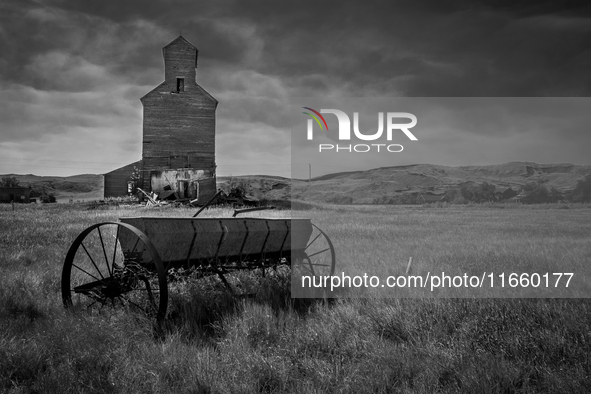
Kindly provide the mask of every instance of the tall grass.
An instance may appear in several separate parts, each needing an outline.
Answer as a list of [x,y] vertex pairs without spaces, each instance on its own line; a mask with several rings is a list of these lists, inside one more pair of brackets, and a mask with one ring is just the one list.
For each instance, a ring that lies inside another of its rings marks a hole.
[[[230,280],[245,296],[231,296],[215,278],[173,284],[168,319],[160,328],[144,316],[119,309],[106,311],[98,316],[67,313],[61,306],[59,279],[65,252],[77,234],[91,224],[139,214],[189,216],[195,210],[165,209],[146,211],[134,208],[100,209],[70,209],[66,206],[20,207],[15,212],[0,206],[0,392],[15,393],[121,392],[130,393],[225,393],[412,392],[419,393],[448,392],[591,392],[591,303],[586,299],[388,299],[292,300],[289,296],[289,273],[280,271],[262,278],[254,273],[244,273]],[[385,238],[393,240],[392,256],[377,257],[403,266],[410,254],[422,262],[460,259],[463,253],[485,265],[506,257],[491,252],[491,244],[512,254],[518,253],[509,238],[522,234],[519,244],[541,256],[557,252],[569,259],[589,259],[591,255],[580,240],[588,236],[589,209],[517,209],[507,216],[499,216],[495,207],[391,210],[386,207],[325,207],[297,212],[298,216],[310,216],[319,221],[338,245],[339,263],[355,268],[355,245],[367,248]],[[454,234],[471,234],[472,248],[460,248],[453,243]],[[231,216],[231,210],[209,210],[205,216]],[[260,212],[260,216],[286,215],[290,212]],[[359,234],[353,243],[340,241],[351,234]]]
[[[482,205],[445,207],[353,206],[318,209],[302,212],[329,233],[337,251],[337,269],[348,275],[375,275],[385,279],[388,275],[405,274],[410,256],[412,258],[411,273],[419,275],[445,273],[449,275],[468,275],[524,273],[571,272],[575,274],[569,288],[530,288],[520,294],[530,297],[585,296],[591,293],[591,210],[586,206],[565,210],[554,204],[538,207],[509,208],[499,209],[505,205],[494,206]],[[438,292],[447,296],[510,297],[515,295],[519,289],[509,289],[505,277],[505,288],[499,287],[500,281],[496,275],[496,287],[492,289],[470,290],[467,294],[451,290]],[[379,296],[392,296],[394,290],[378,288],[374,293]],[[364,295],[361,290],[352,289],[349,296]]]

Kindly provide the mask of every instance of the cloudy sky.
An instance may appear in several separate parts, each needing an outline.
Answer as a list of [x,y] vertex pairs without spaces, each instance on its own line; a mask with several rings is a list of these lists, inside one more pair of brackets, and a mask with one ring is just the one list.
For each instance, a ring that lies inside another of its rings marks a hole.
[[[159,84],[164,76],[161,48],[181,34],[200,49],[196,81],[218,100],[216,150],[219,175],[264,174],[290,176],[292,97],[495,97],[549,97],[584,98],[559,104],[572,103],[579,123],[558,130],[573,110],[564,110],[555,122],[541,108],[523,105],[524,120],[518,125],[508,123],[480,128],[478,119],[464,126],[447,113],[448,125],[437,134],[432,130],[417,135],[421,148],[408,155],[389,159],[391,165],[415,163],[454,165],[494,164],[516,160],[591,164],[590,156],[581,146],[591,146],[588,118],[584,116],[591,86],[591,7],[569,2],[541,1],[289,1],[81,1],[3,0],[0,5],[0,174],[10,173],[66,176],[83,173],[104,173],[141,158],[142,107],[139,98]],[[480,120],[491,118],[488,112]]]

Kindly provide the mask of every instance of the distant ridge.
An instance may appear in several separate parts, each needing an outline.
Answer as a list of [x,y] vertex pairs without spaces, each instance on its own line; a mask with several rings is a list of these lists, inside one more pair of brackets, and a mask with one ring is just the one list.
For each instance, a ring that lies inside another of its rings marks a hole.
[[75,201],[80,200],[98,200],[103,198],[103,176],[94,174],[84,174],[65,177],[47,176],[39,176],[31,174],[21,175],[15,174],[0,175],[0,178],[7,177],[13,177],[17,178],[21,186],[30,187],[34,190],[40,192],[43,190],[54,195],[58,202],[67,202],[71,199]]
[[[459,166],[455,167],[431,164],[420,164],[384,167],[360,171],[350,171],[328,174],[312,178],[311,188],[307,180],[293,180],[283,177],[266,175],[230,176],[218,177],[218,187],[227,187],[240,185],[246,189],[247,193],[262,199],[287,199],[291,198],[323,202],[349,202],[364,204],[375,202],[376,198],[426,194],[440,196],[467,183],[478,184],[485,182],[499,188],[511,188],[516,191],[522,190],[524,186],[534,183],[566,193],[574,188],[578,180],[591,173],[591,165],[576,165],[568,163],[541,164],[530,162],[509,162],[500,164],[479,166]],[[64,177],[7,174],[0,177],[15,176],[22,185],[34,188],[46,188],[62,201],[75,200],[102,199],[103,175],[86,174]]]
[[311,188],[306,180],[294,181],[292,190],[293,198],[303,198],[315,201],[338,202],[350,202],[362,204],[374,203],[377,198],[386,196],[393,197],[411,194],[415,196],[423,194],[442,196],[452,190],[457,190],[465,183],[481,184],[485,182],[499,188],[511,188],[517,192],[523,189],[526,185],[534,183],[566,193],[573,189],[578,181],[591,172],[591,165],[576,165],[568,163],[544,164],[529,162],[511,162],[502,164],[478,166],[448,166],[429,164],[419,164],[376,168],[362,171],[351,171],[329,174],[313,178]]

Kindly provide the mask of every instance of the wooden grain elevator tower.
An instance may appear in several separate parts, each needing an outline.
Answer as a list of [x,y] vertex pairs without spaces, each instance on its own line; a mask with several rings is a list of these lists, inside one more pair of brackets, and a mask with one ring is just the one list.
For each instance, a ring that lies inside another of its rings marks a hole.
[[[164,61],[164,81],[140,99],[143,106],[142,160],[116,170],[105,175],[105,196],[126,194],[134,167],[139,170],[139,179],[134,183],[146,191],[153,191],[161,195],[175,193],[178,198],[199,199],[200,203],[207,200],[216,193],[215,132],[215,113],[218,101],[196,83],[196,71],[198,56],[198,49],[180,35],[162,49]],[[123,181],[127,173],[129,180]]]

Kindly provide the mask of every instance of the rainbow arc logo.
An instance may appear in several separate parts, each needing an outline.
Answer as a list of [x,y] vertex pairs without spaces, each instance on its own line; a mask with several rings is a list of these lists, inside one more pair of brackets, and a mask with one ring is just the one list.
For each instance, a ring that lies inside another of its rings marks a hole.
[[318,116],[316,116],[308,112],[302,112],[302,113],[307,115],[314,119],[319,125],[321,129],[322,131],[323,129],[323,128],[322,124],[318,118],[319,116],[323,123],[326,128],[327,132],[328,131],[328,127],[326,122],[323,116],[317,111],[311,108],[307,107],[301,107],[308,110],[312,112]]

